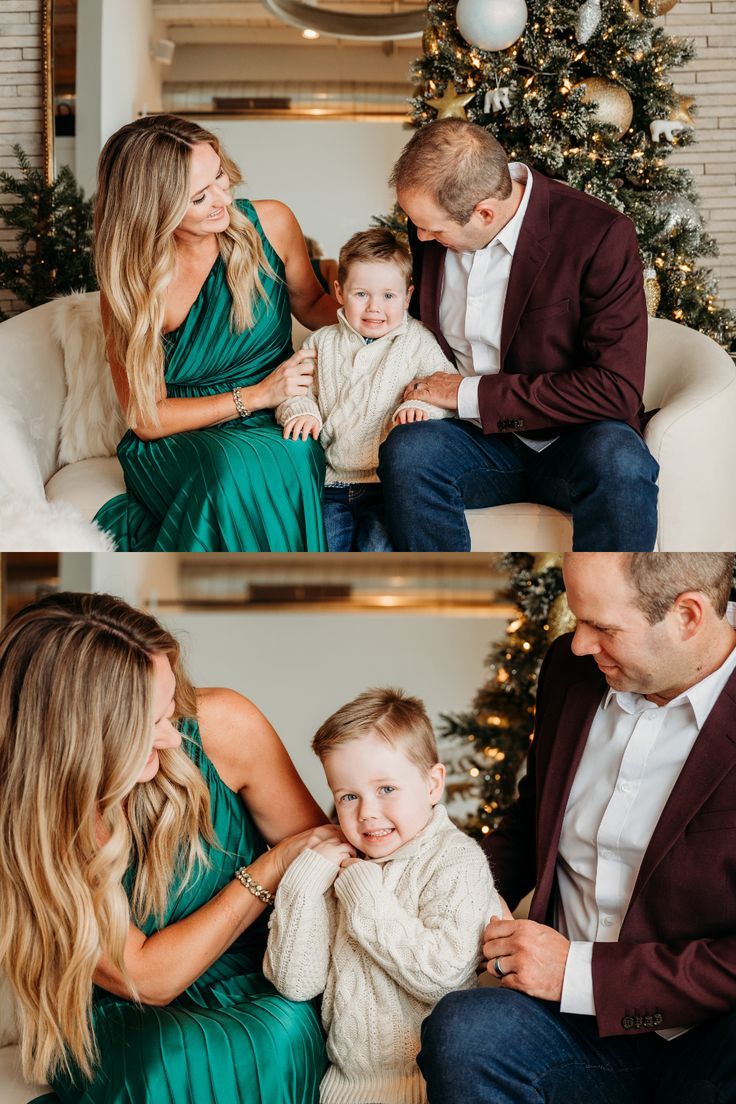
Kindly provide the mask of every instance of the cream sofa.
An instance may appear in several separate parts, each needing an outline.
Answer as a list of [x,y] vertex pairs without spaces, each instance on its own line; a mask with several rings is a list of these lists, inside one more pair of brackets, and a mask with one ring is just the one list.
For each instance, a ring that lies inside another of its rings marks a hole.
[[[720,550],[736,548],[736,510],[729,507],[733,500],[732,472],[736,470],[736,368],[726,352],[706,336],[670,321],[651,319],[645,390],[646,407],[660,409],[647,425],[646,440],[661,469],[658,544],[660,550]],[[0,325],[0,494],[3,476],[17,494],[44,497],[50,503],[71,503],[89,520],[105,501],[124,490],[122,473],[116,457],[96,455],[61,465],[58,459],[60,426],[67,388],[62,347],[53,333],[58,302],[38,307]],[[569,515],[530,502],[467,511],[473,551],[569,550],[572,530]],[[91,293],[84,297],[90,305],[96,301]]]

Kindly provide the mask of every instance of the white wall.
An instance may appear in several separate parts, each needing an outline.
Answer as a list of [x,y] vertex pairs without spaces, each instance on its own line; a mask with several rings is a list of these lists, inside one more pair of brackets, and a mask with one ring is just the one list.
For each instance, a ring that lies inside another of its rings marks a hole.
[[94,190],[97,160],[103,144],[113,132],[142,113],[161,110],[161,66],[150,57],[150,42],[159,36],[150,0],[78,0],[77,75],[76,171],[79,182],[88,194]]
[[340,247],[355,231],[367,228],[373,216],[390,213],[396,198],[386,182],[394,163],[411,134],[397,122],[376,123],[321,121],[254,121],[206,120],[204,125],[216,133],[245,176],[246,184],[241,193],[251,198],[274,198],[283,201],[294,211],[305,234],[317,239],[328,256],[336,257]]
[[225,685],[243,692],[261,708],[281,736],[307,785],[326,810],[331,800],[319,763],[309,747],[314,732],[330,713],[369,686],[398,686],[423,698],[433,723],[438,724],[440,713],[465,711],[484,679],[483,663],[493,640],[501,638],[507,622],[503,619],[371,613],[298,613],[276,611],[269,613],[160,613],[159,618],[182,640],[194,682],[200,685]]

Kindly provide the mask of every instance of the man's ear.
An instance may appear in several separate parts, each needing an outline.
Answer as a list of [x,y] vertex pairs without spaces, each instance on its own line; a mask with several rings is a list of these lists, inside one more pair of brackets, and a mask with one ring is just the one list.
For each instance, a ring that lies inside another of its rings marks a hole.
[[436,763],[429,769],[430,796],[433,807],[438,804],[444,792],[445,785],[446,769],[444,765],[440,763]]
[[493,204],[493,200],[481,200],[474,208],[473,213],[477,214],[484,226],[490,228],[497,216],[497,213]]
[[340,305],[344,305],[344,299],[341,287],[338,281],[334,280],[334,286],[335,298]]
[[673,609],[676,618],[681,639],[689,640],[697,633],[703,622],[705,614],[705,604],[707,600],[703,594],[698,591],[689,591],[679,595],[674,604]]

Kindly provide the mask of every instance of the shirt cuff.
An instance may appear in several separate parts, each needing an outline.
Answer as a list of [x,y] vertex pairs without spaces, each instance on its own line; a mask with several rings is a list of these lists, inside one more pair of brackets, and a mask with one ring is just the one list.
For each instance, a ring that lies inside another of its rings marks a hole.
[[560,1012],[594,1016],[596,1012],[593,992],[592,969],[593,942],[571,942],[564,975],[560,1008]]
[[464,377],[460,383],[457,396],[458,410],[458,417],[465,420],[478,420],[480,417],[478,391],[481,376]]

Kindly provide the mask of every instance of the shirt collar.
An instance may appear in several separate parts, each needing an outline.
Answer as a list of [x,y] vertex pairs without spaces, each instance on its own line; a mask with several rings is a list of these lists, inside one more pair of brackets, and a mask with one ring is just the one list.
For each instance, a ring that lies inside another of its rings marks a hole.
[[726,683],[736,668],[736,646],[719,668],[664,705],[658,707],[642,695],[628,691],[619,691],[609,688],[602,703],[603,709],[607,708],[614,697],[619,707],[629,714],[642,713],[648,709],[672,709],[686,703],[690,705],[699,732]]
[[529,202],[533,184],[532,174],[527,166],[520,162],[510,162],[509,169],[512,180],[525,183],[524,193],[520,204],[514,215],[489,244],[493,245],[496,241],[503,245],[512,257],[514,254],[516,245]]

